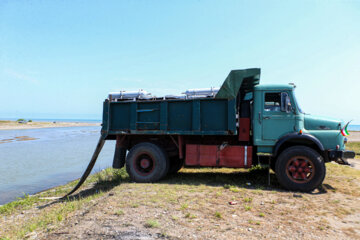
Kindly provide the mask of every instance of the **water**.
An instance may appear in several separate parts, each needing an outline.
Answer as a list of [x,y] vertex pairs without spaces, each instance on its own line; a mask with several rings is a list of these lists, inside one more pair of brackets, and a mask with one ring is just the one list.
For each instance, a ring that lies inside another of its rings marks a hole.
[[[32,194],[56,186],[64,184],[80,177],[87,166],[94,151],[100,136],[100,127],[96,126],[92,127],[78,127],[56,128],[29,129],[23,130],[0,130],[0,140],[9,139],[0,144],[0,204],[6,203],[26,194]],[[105,145],[94,168],[93,172],[111,166],[115,145],[115,141],[106,141]],[[27,140],[34,138],[36,140]]]
[[348,130],[351,131],[360,131],[360,125],[351,125],[351,123],[348,127]]

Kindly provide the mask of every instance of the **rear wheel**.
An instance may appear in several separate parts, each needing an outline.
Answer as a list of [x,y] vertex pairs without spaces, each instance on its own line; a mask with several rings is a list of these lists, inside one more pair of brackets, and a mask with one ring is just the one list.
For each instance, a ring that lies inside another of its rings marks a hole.
[[154,182],[159,180],[164,177],[167,173],[169,168],[169,162],[168,157],[164,150],[160,147],[152,143],[140,143],[131,148],[126,158],[126,169],[131,179],[136,182],[140,182],[144,183],[149,182]]
[[318,187],[323,182],[326,172],[325,164],[320,154],[314,150],[308,147],[302,146],[295,146],[287,149],[282,152],[279,156],[275,164],[275,172],[279,182],[284,188],[295,191],[304,191],[306,192],[311,191]]

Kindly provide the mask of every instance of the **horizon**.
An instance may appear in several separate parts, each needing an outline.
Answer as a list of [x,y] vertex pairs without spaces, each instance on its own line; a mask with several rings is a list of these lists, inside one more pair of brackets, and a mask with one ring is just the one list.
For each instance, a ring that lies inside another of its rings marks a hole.
[[53,1],[49,2],[39,1],[24,2],[20,1],[0,1],[0,118],[101,119],[103,101],[109,92],[120,90],[145,90],[159,96],[178,94],[187,89],[214,87],[220,86],[231,70],[258,67],[262,69],[260,84],[282,84],[295,83],[297,100],[306,113],[337,118],[346,121],[353,120],[352,125],[360,124],[360,113],[354,105],[360,101],[360,86],[356,76],[360,75],[358,64],[360,60],[360,2],[280,1],[229,1],[224,2],[210,1],[157,1],[153,2],[109,1],[105,4],[95,1]]

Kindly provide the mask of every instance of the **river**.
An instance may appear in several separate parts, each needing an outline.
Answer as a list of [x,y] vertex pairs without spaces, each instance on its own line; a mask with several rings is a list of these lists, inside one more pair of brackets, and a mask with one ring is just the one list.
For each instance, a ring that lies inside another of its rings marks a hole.
[[[79,178],[85,169],[95,149],[98,140],[100,136],[100,127],[95,126],[93,127],[77,127],[55,128],[30,129],[20,130],[0,130],[0,205],[16,199],[26,194],[31,194],[57,186]],[[115,141],[107,141],[92,172],[111,166],[114,152]]]

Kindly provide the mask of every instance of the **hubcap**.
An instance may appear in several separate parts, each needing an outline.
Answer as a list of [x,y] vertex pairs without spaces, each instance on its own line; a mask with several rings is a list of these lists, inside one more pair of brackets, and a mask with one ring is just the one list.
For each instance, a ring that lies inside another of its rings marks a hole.
[[315,167],[313,163],[309,158],[302,156],[295,156],[288,161],[286,167],[286,173],[289,178],[293,181],[297,183],[306,183],[310,181],[313,177],[315,172]]
[[150,161],[149,160],[144,158],[145,159],[141,159],[140,162],[140,166],[144,169],[148,168],[150,165]]
[[139,154],[138,154],[133,163],[134,168],[137,173],[141,175],[146,176],[152,173],[154,169],[155,165],[155,162],[151,156],[152,155],[150,155],[146,153],[141,153]]

